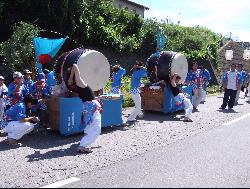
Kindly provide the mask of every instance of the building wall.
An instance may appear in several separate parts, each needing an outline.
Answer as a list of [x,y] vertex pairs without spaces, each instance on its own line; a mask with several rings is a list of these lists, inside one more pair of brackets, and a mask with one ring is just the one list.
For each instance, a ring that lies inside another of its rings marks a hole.
[[129,10],[136,13],[137,14],[143,17],[144,19],[144,13],[145,9],[142,7],[137,6],[129,3],[130,2],[126,2],[122,0],[114,0],[114,3],[115,7],[120,8],[118,9],[128,8],[128,10]]
[[[243,64],[246,71],[250,72],[250,61],[248,61],[243,58],[243,54],[245,49],[246,48],[242,47],[242,44],[238,42],[235,42],[231,41],[221,49],[220,54],[220,59],[222,63],[222,69],[224,72],[228,69],[231,64],[237,64],[241,63]],[[233,60],[229,61],[226,60],[225,55],[225,54],[227,50],[233,50],[234,52],[233,56]]]

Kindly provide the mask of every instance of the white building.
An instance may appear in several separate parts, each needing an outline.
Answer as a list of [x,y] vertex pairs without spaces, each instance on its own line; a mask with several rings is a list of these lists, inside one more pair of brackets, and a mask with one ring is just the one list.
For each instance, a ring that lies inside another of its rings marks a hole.
[[127,8],[128,10],[133,12],[143,17],[144,19],[144,14],[146,10],[149,10],[149,8],[143,5],[141,5],[129,0],[114,0],[114,3],[115,7],[119,8],[120,9]]

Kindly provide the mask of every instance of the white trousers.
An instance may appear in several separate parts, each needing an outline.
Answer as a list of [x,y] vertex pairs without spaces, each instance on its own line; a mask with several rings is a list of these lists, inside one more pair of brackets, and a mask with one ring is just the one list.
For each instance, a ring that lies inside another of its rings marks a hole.
[[195,108],[197,108],[200,104],[202,100],[203,94],[203,89],[202,88],[200,89],[196,89],[194,90],[194,94],[192,99],[192,103]]
[[185,97],[184,100],[185,114],[186,112],[185,116],[186,118],[190,118],[192,114],[193,110],[193,106],[190,99],[189,99]]
[[101,114],[99,112],[95,112],[93,116],[93,121],[86,127],[84,131],[85,135],[84,136],[80,142],[80,146],[85,148],[89,146],[95,142],[98,137],[101,133]]
[[207,91],[203,90],[202,101],[206,101],[207,93]]
[[3,129],[4,132],[8,134],[8,138],[14,139],[17,140],[21,139],[23,136],[33,131],[34,129],[34,124],[33,124],[29,122],[24,122],[24,123],[17,121],[11,121],[13,122],[9,122],[7,126]]
[[135,93],[137,94],[131,94],[133,100],[135,104],[135,108],[133,112],[131,114],[128,119],[128,121],[135,121],[137,117],[138,116],[142,114],[143,114],[141,108],[141,98],[140,93]]
[[250,85],[249,83],[248,90],[248,94],[249,98],[248,101],[250,101]]
[[237,91],[235,102],[237,103],[239,101],[241,92],[242,85],[240,85],[240,90]]
[[0,99],[0,121],[2,121],[4,113],[5,107],[5,101],[4,103],[2,99]]

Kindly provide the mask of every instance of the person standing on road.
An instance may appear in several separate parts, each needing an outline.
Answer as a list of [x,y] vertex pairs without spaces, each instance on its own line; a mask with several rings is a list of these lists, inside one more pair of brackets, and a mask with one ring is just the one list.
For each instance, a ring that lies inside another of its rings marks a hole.
[[89,148],[96,140],[101,133],[101,114],[103,110],[103,108],[100,101],[94,100],[90,101],[84,102],[83,106],[82,121],[82,125],[84,128],[84,136],[80,142],[80,146],[78,147],[77,151],[81,153],[90,153],[92,152],[90,148]]
[[225,91],[223,102],[223,103],[220,109],[224,110],[228,105],[230,111],[231,110],[232,110],[234,106],[237,93],[238,90],[240,90],[240,87],[242,83],[242,79],[240,74],[236,71],[236,66],[237,65],[233,64],[231,66],[231,71],[228,71],[224,76],[223,80],[223,84]]
[[202,100],[203,90],[203,81],[202,70],[200,69],[198,69],[198,65],[195,61],[193,64],[193,69],[189,71],[189,73],[187,75],[186,82],[187,84],[192,86],[193,88],[193,96],[192,103],[194,107],[194,110],[197,111],[197,108],[200,104]]
[[202,66],[201,67],[202,73],[203,87],[202,102],[206,102],[207,93],[207,89],[210,81],[211,81],[211,76],[209,71]]
[[132,123],[136,121],[137,116],[142,117],[143,117],[143,113],[141,107],[141,102],[140,89],[142,82],[141,84],[141,79],[147,77],[147,68],[143,67],[143,64],[144,63],[136,61],[138,62],[133,66],[132,70],[131,87],[130,92],[132,97],[135,104],[135,108],[134,110],[129,117],[127,121],[127,123]]
[[240,75],[242,82],[242,84],[240,84],[240,90],[237,91],[237,93],[235,103],[237,105],[239,100],[241,91],[244,92],[246,92],[243,90],[245,90],[247,83],[248,76],[247,72],[243,70],[243,64],[238,64],[238,70],[237,70]]
[[193,106],[187,94],[183,92],[179,89],[178,85],[181,79],[181,78],[177,73],[175,74],[174,74],[171,80],[171,83],[170,88],[174,96],[175,101],[177,106],[185,105],[184,106],[185,112],[186,112],[184,120],[184,122],[193,122],[190,117],[191,117],[193,109]]
[[112,93],[115,94],[121,94],[122,79],[125,74],[126,74],[126,70],[119,65],[115,65],[113,68],[112,86]]

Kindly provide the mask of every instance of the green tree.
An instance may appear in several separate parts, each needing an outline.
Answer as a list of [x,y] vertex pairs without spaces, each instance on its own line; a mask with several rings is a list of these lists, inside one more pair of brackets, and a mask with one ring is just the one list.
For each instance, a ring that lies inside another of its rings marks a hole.
[[14,32],[9,40],[1,44],[0,49],[0,54],[4,55],[4,61],[7,66],[9,70],[9,74],[16,70],[21,71],[24,69],[27,69],[34,70],[35,55],[32,41],[34,37],[35,36],[39,33],[40,29],[37,27],[27,23],[22,22],[15,25],[13,31],[14,29]]

